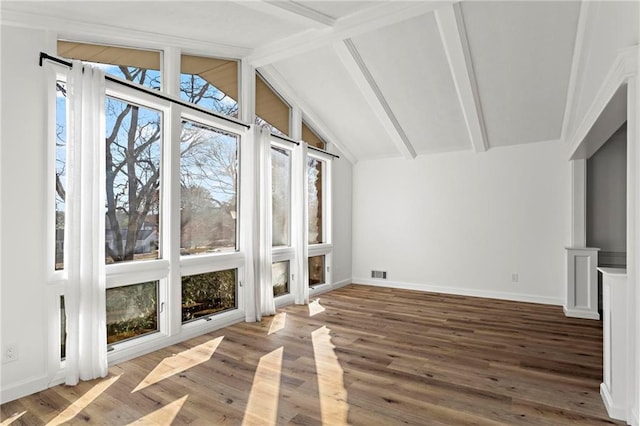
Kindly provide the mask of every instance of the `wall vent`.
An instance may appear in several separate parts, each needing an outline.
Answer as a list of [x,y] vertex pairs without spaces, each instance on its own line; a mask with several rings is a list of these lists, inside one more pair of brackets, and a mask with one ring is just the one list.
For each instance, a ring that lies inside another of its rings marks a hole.
[[387,279],[387,272],[385,271],[380,271],[372,270],[371,273],[371,278],[378,279]]

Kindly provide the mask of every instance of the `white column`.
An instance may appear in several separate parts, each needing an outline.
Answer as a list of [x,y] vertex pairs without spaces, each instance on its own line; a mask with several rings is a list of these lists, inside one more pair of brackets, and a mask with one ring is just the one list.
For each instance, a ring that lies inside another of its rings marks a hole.
[[603,381],[600,387],[600,392],[605,406],[610,417],[620,420],[627,420],[628,394],[628,382],[633,381],[633,376],[629,375],[626,366],[628,349],[627,332],[629,322],[627,312],[627,277],[626,270],[622,268],[599,268],[603,276]]
[[571,236],[571,247],[586,247],[586,179],[586,159],[570,160],[571,168],[571,213],[572,217]]
[[627,419],[630,424],[639,424],[640,398],[640,361],[637,356],[640,352],[640,340],[637,335],[640,328],[640,315],[636,312],[640,304],[640,293],[637,289],[638,281],[638,267],[640,263],[640,234],[637,223],[637,216],[640,212],[640,198],[636,193],[640,186],[638,168],[640,164],[640,150],[637,146],[640,142],[640,126],[638,114],[640,114],[640,77],[636,71],[636,75],[628,79],[627,90],[627,271],[628,275],[627,296],[628,327],[627,332],[627,374],[630,379],[627,385],[627,392],[629,396],[627,411]]

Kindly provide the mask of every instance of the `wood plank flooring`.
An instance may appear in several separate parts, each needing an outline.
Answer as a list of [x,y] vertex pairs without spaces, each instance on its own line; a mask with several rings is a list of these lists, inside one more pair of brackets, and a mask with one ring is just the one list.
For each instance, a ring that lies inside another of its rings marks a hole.
[[111,367],[107,378],[83,383],[76,387],[59,386],[0,406],[2,424],[28,425],[55,424],[144,424],[263,425],[276,424],[315,425],[392,425],[401,424],[424,425],[560,425],[623,424],[609,419],[599,395],[602,370],[602,326],[598,321],[565,318],[560,307],[352,285],[319,296],[310,306],[290,306],[256,324],[238,324]]

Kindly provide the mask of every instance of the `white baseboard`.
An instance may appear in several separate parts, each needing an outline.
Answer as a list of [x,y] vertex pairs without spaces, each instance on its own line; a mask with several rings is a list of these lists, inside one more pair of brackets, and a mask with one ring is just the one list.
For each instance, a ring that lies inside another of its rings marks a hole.
[[403,289],[465,296],[496,299],[549,305],[562,306],[564,302],[563,299],[534,295],[480,290],[476,289],[443,286],[383,280],[364,278],[352,278],[352,284],[361,284],[382,287]]
[[589,310],[584,310],[570,309],[563,305],[563,309],[565,316],[570,317],[588,319],[600,320],[600,315],[598,312],[594,312]]
[[350,279],[346,279],[333,283],[332,285],[332,289],[335,289],[343,287],[352,283],[352,280]]
[[49,377],[46,375],[40,375],[14,384],[0,390],[0,403],[3,404],[25,396],[27,396],[41,391],[47,389],[50,385]]
[[608,390],[606,385],[603,383],[601,383],[600,388],[600,393],[609,417],[619,420],[626,421],[626,408],[618,405],[615,405]]

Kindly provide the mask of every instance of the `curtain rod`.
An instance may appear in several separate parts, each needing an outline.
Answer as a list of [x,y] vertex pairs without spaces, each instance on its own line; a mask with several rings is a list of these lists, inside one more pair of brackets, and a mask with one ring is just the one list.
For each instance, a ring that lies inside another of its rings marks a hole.
[[271,136],[287,142],[294,143],[292,144],[300,145],[300,142],[285,136],[279,135],[272,132],[271,131]]
[[[175,99],[160,92],[140,86],[130,82],[126,81],[107,75],[105,75],[105,79],[121,85],[129,87],[133,89],[167,101],[172,102],[187,108],[198,111],[203,113],[244,127],[248,129],[252,126],[239,120],[234,119],[230,117],[216,113],[178,99]],[[43,67],[43,61],[46,60],[53,62],[72,68],[73,66],[72,62],[67,61],[57,57],[49,55],[43,52],[40,52],[39,61],[39,65]]]
[[334,158],[340,158],[338,155],[334,154],[316,147],[309,145],[308,144],[308,148],[315,151],[328,155]]

